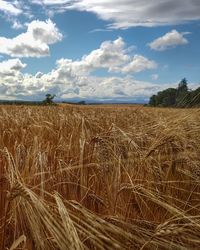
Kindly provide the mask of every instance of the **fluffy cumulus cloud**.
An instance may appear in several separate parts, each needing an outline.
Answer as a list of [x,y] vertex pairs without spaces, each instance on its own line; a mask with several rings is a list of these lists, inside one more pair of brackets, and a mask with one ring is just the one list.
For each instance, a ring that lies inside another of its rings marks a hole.
[[148,59],[143,56],[139,55],[135,55],[131,61],[131,62],[126,65],[122,68],[122,72],[125,73],[137,73],[143,71],[147,69],[156,69],[157,67],[157,63],[156,63],[152,60],[150,60]]
[[[21,99],[26,99],[42,100],[45,96],[46,93],[55,93],[60,100],[76,100],[84,98],[88,101],[127,101],[140,102],[147,101],[151,95],[163,89],[170,87],[174,87],[178,84],[163,84],[161,85],[153,83],[135,80],[133,76],[123,76],[99,77],[91,75],[92,74],[87,75],[83,72],[76,75],[71,68],[72,61],[67,62],[67,59],[63,59],[58,61],[55,69],[46,74],[39,72],[35,75],[27,74],[20,71],[27,66],[18,59],[12,59],[7,61],[1,62],[0,67],[0,91],[1,93],[0,98]],[[70,66],[67,65],[68,62]]]
[[[12,59],[0,62],[0,98],[39,100],[44,98],[46,93],[55,93],[60,100],[78,100],[83,98],[89,101],[127,101],[140,102],[147,101],[151,95],[163,89],[170,87],[174,87],[178,84],[159,84],[141,81],[136,80],[132,74],[149,69],[153,69],[157,66],[155,62],[140,55],[131,56],[129,49],[121,37],[113,41],[104,41],[97,50],[91,51],[88,55],[84,55],[80,60],[73,60],[64,58],[57,61],[55,68],[48,73],[39,72],[35,75],[29,74],[23,72],[26,65],[19,59]],[[102,68],[108,71],[113,72],[113,76],[94,76],[94,71]]]
[[0,62],[0,75],[1,77],[14,76],[18,75],[22,69],[26,67],[26,64],[24,64],[20,61],[22,60],[16,59],[11,59],[9,60],[5,60],[7,61]]
[[173,31],[167,33],[163,36],[158,38],[149,44],[150,48],[154,50],[161,51],[163,51],[167,49],[176,47],[176,46],[188,44],[188,40],[183,36],[189,34],[189,32],[185,32],[179,33],[179,32],[175,30],[171,30]]
[[1,11],[6,14],[14,16],[17,16],[21,14],[22,12],[21,8],[19,8],[19,4],[18,1],[13,1],[13,2],[2,0],[0,0],[0,11]]
[[147,82],[137,81],[132,76],[126,77],[119,76],[105,77],[96,77],[91,75],[85,76],[75,76],[73,77],[57,65],[57,68],[47,74],[37,73],[35,76],[30,74],[23,74],[17,71],[11,77],[7,71],[0,79],[1,98],[6,97],[6,99],[38,99],[40,100],[45,97],[45,93],[55,93],[58,98],[62,100],[79,99],[85,98],[89,101],[107,101],[111,100],[124,101],[131,101],[138,102],[148,100],[149,96],[167,86],[161,86]]
[[[148,26],[148,27],[160,25],[177,24],[189,21],[196,20],[200,20],[200,1],[196,0],[166,0],[164,1],[156,0],[95,0],[73,0],[68,2],[68,8],[76,9],[82,11],[86,11],[94,13],[98,15],[102,19],[107,21],[111,21],[110,28],[127,28],[137,26]],[[57,2],[55,1],[51,1],[46,0],[46,2]]]
[[[126,45],[123,39],[120,37],[113,41],[106,41],[102,43],[98,49],[92,51],[88,54],[83,56],[80,60],[73,60],[64,58],[57,61],[56,66],[53,70],[46,74],[39,72],[34,75],[22,73],[22,70],[27,66],[19,59],[11,59],[0,63],[0,83],[1,93],[8,97],[25,98],[29,98],[33,97],[42,98],[48,92],[55,93],[60,99],[73,98],[82,98],[102,100],[103,99],[109,100],[110,99],[116,98],[120,100],[135,98],[135,101],[148,96],[156,90],[157,90],[158,86],[154,84],[134,80],[132,73],[137,73],[149,69],[153,69],[157,66],[155,62],[140,55],[130,56],[130,50]],[[94,76],[93,72],[100,69],[105,69],[106,71],[113,72],[113,76],[98,77]],[[49,37],[45,38],[45,34],[43,34],[45,42],[49,42]],[[35,37],[40,36],[36,31]]]
[[126,48],[126,45],[123,39],[120,37],[113,41],[106,41],[101,44],[99,49],[94,50],[90,53],[88,55],[84,55],[80,60],[73,61],[68,59],[61,59],[57,61],[57,64],[59,69],[56,73],[62,79],[67,74],[73,77],[78,76],[88,75],[90,73],[99,69],[105,69],[109,72],[114,72],[118,73],[127,74],[137,73],[146,70],[151,69],[155,69],[157,66],[156,62],[145,57],[141,55],[136,55],[132,57],[129,54],[129,48]]
[[45,21],[47,22],[35,20],[28,24],[26,32],[19,35],[13,38],[0,37],[0,53],[10,55],[8,56],[15,57],[39,57],[48,56],[50,53],[49,45],[57,42],[61,40],[62,39],[62,35],[59,31],[55,24],[50,20]]
[[10,96],[10,98],[13,98],[17,92],[18,90],[22,88],[23,76],[22,72],[20,71],[26,67],[26,64],[23,64],[20,59],[11,59],[9,60],[8,60],[0,62],[0,98],[7,98],[7,96]]
[[119,66],[120,66],[126,63],[130,60],[130,56],[126,54],[125,45],[124,41],[120,36],[118,39],[112,42],[113,41],[106,41],[102,43],[99,49],[92,51],[89,55],[85,56],[82,58],[82,62],[86,65],[90,65],[90,67],[94,69],[97,68],[107,68],[111,72],[116,70],[117,71],[119,70]]
[[131,60],[131,57],[127,53],[126,44],[120,36],[119,38],[113,41],[106,41],[102,43],[98,49],[94,50],[87,55],[85,55],[79,60],[61,59],[57,61],[57,65],[59,70],[55,73],[59,75],[59,79],[62,81],[66,74],[72,77],[77,76],[81,76],[90,74],[90,73],[99,69],[105,69],[111,72],[121,72],[121,68]]

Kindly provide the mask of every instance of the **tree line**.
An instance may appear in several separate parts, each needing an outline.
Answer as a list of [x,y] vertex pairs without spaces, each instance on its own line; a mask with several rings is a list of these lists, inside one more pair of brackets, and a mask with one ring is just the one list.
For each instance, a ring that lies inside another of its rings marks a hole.
[[191,107],[200,107],[200,87],[194,90],[190,90],[188,87],[188,83],[186,78],[183,78],[180,83],[179,83],[177,88],[169,88],[159,92],[157,94],[150,97],[149,104],[150,106],[159,107],[178,107],[182,108]]

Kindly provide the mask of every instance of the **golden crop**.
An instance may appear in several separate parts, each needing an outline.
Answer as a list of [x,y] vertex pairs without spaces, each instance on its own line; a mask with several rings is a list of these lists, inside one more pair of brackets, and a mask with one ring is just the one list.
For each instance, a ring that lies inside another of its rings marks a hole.
[[59,105],[50,107],[0,106],[0,227],[0,243],[1,249],[37,249],[41,250],[60,249],[64,250],[95,249],[175,249],[180,250],[199,249],[200,239],[200,109],[158,109],[132,105],[86,106]]

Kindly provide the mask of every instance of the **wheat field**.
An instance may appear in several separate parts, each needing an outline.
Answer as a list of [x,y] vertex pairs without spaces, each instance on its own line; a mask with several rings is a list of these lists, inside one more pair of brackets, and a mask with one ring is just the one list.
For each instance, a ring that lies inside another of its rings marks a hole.
[[60,105],[51,107],[0,106],[0,227],[0,245],[1,249],[47,250],[52,249],[72,250],[87,249],[175,249],[180,250],[199,249],[200,237],[200,109],[170,109],[152,108],[132,105],[85,106]]

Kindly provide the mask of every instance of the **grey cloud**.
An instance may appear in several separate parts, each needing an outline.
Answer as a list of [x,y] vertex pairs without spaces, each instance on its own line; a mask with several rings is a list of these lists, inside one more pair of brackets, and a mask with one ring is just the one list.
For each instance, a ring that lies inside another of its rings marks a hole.
[[33,44],[26,44],[22,42],[18,44],[16,44],[8,49],[8,52],[5,54],[8,54],[13,57],[39,57],[48,56],[49,54],[49,47],[47,45],[39,47],[40,46],[36,46]]
[[82,0],[75,1],[71,1],[71,8],[78,9],[78,10],[92,12],[98,15],[101,19],[109,21],[109,19],[112,23],[109,28],[127,28],[137,26],[152,26],[174,24],[200,19],[200,2],[196,0],[166,0],[164,1],[156,0],[109,0],[105,1],[101,0],[92,1]]
[[[200,20],[200,0],[127,0],[91,0],[93,1],[85,0],[32,0],[26,1],[24,0],[16,1],[21,4],[16,4],[6,1],[0,0],[0,3],[4,3],[4,5],[0,5],[0,11],[8,12],[12,15],[31,14],[30,6],[33,4],[37,4],[46,15],[52,16],[55,14],[70,10],[75,10],[91,12],[95,14],[102,19],[110,22],[107,28],[114,29],[124,29],[137,26],[145,26],[149,27],[161,25],[173,25],[196,20]],[[36,31],[37,34],[40,31]]]

